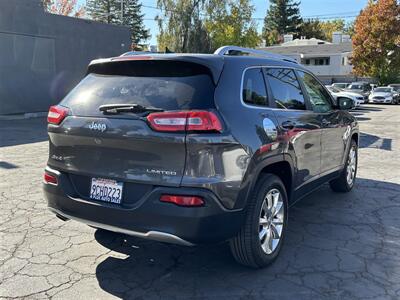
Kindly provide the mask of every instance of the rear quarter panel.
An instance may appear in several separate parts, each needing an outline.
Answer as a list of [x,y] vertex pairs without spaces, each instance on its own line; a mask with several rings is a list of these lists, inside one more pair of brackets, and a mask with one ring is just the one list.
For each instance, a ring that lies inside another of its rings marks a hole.
[[263,120],[267,118],[276,125],[276,120],[272,111],[268,108],[250,107],[244,106],[241,100],[241,84],[243,71],[248,67],[259,65],[259,61],[255,59],[253,65],[238,58],[227,58],[226,62],[215,92],[215,102],[218,113],[224,124],[223,134],[199,135],[188,134],[187,139],[187,157],[185,171],[182,182],[182,186],[196,186],[211,189],[219,198],[225,207],[231,209],[240,209],[244,207],[250,190],[260,170],[260,166],[267,165],[269,161],[281,161],[283,157],[278,141],[272,139],[263,128]]

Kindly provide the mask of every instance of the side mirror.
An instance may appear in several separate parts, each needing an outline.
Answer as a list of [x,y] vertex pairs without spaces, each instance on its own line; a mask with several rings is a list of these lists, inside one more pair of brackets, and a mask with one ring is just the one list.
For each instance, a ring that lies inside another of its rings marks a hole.
[[336,101],[337,101],[337,105],[340,110],[349,110],[354,107],[353,100],[352,100],[348,98],[342,97],[338,97]]

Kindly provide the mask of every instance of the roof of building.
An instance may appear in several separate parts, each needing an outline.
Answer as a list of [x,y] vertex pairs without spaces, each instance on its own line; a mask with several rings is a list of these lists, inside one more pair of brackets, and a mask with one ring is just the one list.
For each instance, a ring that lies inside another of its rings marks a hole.
[[281,44],[280,46],[307,46],[312,45],[327,44],[331,44],[330,42],[323,40],[314,38],[308,39],[303,38],[299,39],[295,39]]
[[288,46],[280,45],[268,47],[261,48],[259,49],[275,53],[286,55],[302,54],[305,55],[330,55],[334,54],[352,52],[352,42],[343,42],[345,43],[334,44],[328,43],[330,44],[312,44],[314,45]]

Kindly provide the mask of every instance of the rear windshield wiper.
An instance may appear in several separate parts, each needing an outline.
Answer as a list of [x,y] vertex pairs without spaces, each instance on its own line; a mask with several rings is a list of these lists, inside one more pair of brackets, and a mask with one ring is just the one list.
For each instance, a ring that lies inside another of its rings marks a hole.
[[153,112],[160,112],[164,111],[164,110],[160,108],[150,107],[146,107],[139,104],[108,104],[106,105],[102,105],[99,107],[99,111],[103,112],[105,114],[116,114],[126,112],[136,113]]

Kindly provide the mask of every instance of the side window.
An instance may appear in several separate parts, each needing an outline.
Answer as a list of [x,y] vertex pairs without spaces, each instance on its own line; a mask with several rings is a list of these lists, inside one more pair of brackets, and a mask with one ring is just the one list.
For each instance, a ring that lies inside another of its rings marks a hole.
[[306,110],[304,99],[300,85],[293,70],[289,69],[275,68],[270,69],[266,69],[266,79],[270,86],[272,91],[273,97],[277,108],[286,109]]
[[245,71],[244,79],[243,84],[243,89],[242,93],[243,97],[243,101],[248,104],[256,105],[260,105],[267,106],[267,95],[265,83],[263,75],[261,68],[253,68]]
[[301,71],[298,71],[298,73],[303,82],[307,92],[309,96],[310,101],[313,111],[318,113],[322,113],[330,111],[332,109],[331,105],[330,96],[324,87],[311,75]]

